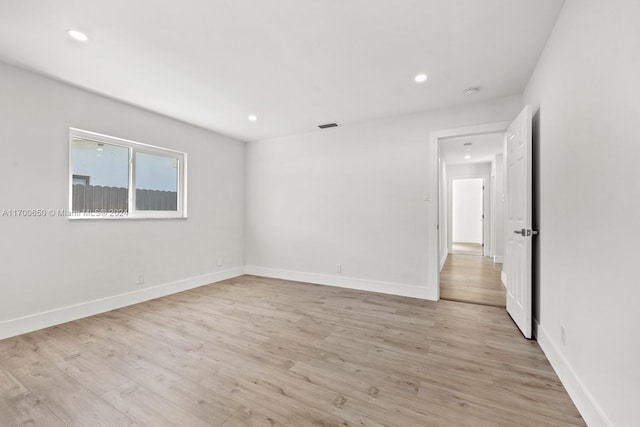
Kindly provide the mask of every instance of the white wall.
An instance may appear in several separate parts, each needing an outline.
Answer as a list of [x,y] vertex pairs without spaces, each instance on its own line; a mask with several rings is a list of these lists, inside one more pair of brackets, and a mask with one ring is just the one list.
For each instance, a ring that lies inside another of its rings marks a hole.
[[[640,189],[638,173],[640,122],[640,24],[640,3],[636,0],[568,0],[565,5],[525,93],[526,102],[533,104],[535,115],[534,144],[538,161],[538,198],[539,260],[537,300],[538,339],[590,425],[635,426],[640,418],[640,344],[638,329],[640,322],[640,280],[638,272],[640,225]],[[565,329],[564,344],[561,335],[562,325]]]
[[497,154],[492,164],[492,168],[494,176],[494,185],[492,189],[493,211],[494,224],[493,229],[494,242],[493,249],[494,262],[502,263],[504,258],[504,230],[505,226],[504,219],[504,158],[503,154]]
[[456,179],[452,181],[452,242],[476,243],[480,244],[483,243],[483,223],[482,219],[483,211],[483,179]]
[[449,180],[453,179],[457,179],[471,177],[486,177],[490,176],[491,172],[491,163],[487,162],[482,163],[458,164],[448,165],[448,174]]
[[449,225],[448,212],[449,212],[447,200],[448,200],[448,176],[446,163],[439,159],[439,165],[440,171],[439,182],[440,184],[438,197],[439,203],[439,216],[438,220],[439,240],[439,246],[438,250],[440,257],[440,261],[439,270],[441,271],[447,258],[449,245],[449,240],[448,233]]
[[[521,99],[517,96],[467,106],[357,124],[299,135],[249,143],[247,147],[247,202],[246,253],[247,271],[259,274],[437,299],[438,282],[428,279],[438,268],[437,255],[430,259],[427,249],[430,243],[437,242],[437,229],[429,227],[430,203],[437,203],[437,181],[438,171],[431,171],[431,163],[437,169],[437,159],[431,158],[430,133],[439,130],[509,120],[515,116],[521,107]],[[342,273],[337,272],[336,264],[342,264]],[[425,201],[425,192],[429,192],[430,201]]]
[[[0,98],[0,195],[0,212],[5,209],[64,209],[68,208],[69,126],[75,127],[188,152],[188,202],[189,218],[185,220],[69,220],[63,217],[46,217],[36,218],[0,216],[0,296],[0,338],[62,321],[194,286],[241,273],[243,264],[244,180],[244,143],[11,67],[0,64],[1,93]],[[137,273],[144,273],[146,283],[136,286]],[[224,257],[224,266],[217,266],[217,257]]]
[[494,243],[489,255],[495,259],[496,239],[496,197],[497,197],[495,189],[496,189],[496,172],[495,157],[491,162],[491,166],[490,187],[495,190],[492,191],[490,201],[491,205],[490,225],[491,235],[491,239]]

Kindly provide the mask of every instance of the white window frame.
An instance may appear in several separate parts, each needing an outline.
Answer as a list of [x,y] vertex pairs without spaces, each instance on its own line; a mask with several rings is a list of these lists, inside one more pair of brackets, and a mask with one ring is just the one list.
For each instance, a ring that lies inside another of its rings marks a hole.
[[[187,154],[183,152],[98,133],[70,127],[69,132],[69,202],[68,219],[142,219],[173,218],[180,219],[187,218]],[[128,183],[129,187],[128,196],[128,213],[124,214],[118,213],[87,213],[73,212],[73,141],[79,139],[127,148],[129,152]],[[136,153],[144,153],[177,159],[177,174],[178,178],[177,189],[177,211],[136,210],[136,204],[135,170],[136,164]]]

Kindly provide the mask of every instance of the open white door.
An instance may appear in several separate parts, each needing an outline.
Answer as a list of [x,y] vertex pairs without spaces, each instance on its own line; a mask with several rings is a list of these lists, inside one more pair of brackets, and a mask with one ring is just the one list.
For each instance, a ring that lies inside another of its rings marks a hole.
[[506,185],[506,241],[504,270],[506,274],[507,301],[506,302],[507,310],[526,338],[532,338],[532,280],[531,276],[532,254],[532,238],[537,232],[532,230],[532,162],[531,158],[532,142],[532,113],[531,106],[527,105],[508,128],[505,145]]

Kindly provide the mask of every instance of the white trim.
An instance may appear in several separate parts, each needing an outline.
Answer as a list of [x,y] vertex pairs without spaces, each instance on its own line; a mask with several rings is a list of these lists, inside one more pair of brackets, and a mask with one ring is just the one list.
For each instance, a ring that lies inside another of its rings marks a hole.
[[379,281],[332,275],[280,269],[257,266],[245,266],[245,274],[302,282],[345,288],[403,296],[429,300],[433,300],[431,289],[425,286],[413,285]]
[[507,275],[505,270],[503,269],[501,272],[501,281],[504,287],[506,288],[507,286]]
[[494,263],[503,263],[503,256],[501,256],[495,255],[494,258]]
[[172,149],[157,146],[143,143],[131,140],[108,135],[73,127],[69,127],[70,135],[71,139],[74,136],[78,138],[92,141],[105,143],[113,145],[118,145],[127,148],[134,146],[141,147],[146,152],[159,154],[169,152],[179,155],[184,154],[183,152]]
[[444,253],[440,260],[439,270],[440,272],[443,268],[446,261],[448,257],[448,253]]
[[588,426],[592,427],[607,426],[613,426],[612,422],[599,405],[579,377],[569,362],[564,356],[559,347],[552,339],[545,329],[536,320],[537,334],[537,340],[542,350],[570,396]]
[[67,322],[154,299],[243,275],[245,270],[241,267],[236,267],[226,270],[202,275],[143,289],[112,296],[22,317],[0,322],[0,339],[3,339]]

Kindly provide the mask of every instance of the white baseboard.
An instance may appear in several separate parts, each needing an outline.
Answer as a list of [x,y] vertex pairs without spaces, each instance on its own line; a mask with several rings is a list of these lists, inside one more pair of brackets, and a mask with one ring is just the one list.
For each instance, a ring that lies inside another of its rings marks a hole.
[[448,253],[444,253],[442,258],[440,260],[439,271],[442,271],[443,268],[448,256]]
[[426,286],[421,286],[370,280],[341,276],[295,271],[256,266],[245,266],[245,274],[288,280],[331,286],[375,292],[423,299],[436,301],[435,290]]
[[507,286],[507,276],[505,271],[503,269],[501,272],[501,281],[504,287],[506,288]]
[[243,267],[236,267],[226,270],[212,273],[138,290],[61,308],[0,322],[0,339],[3,339],[71,321],[146,301],[198,287],[243,275],[244,271]]
[[595,400],[584,384],[580,379],[570,364],[546,330],[540,324],[536,322],[537,332],[537,340],[540,346],[586,423],[591,427],[600,427],[613,426],[613,424]]
[[494,256],[494,263],[503,263],[503,256],[499,256],[498,255]]

